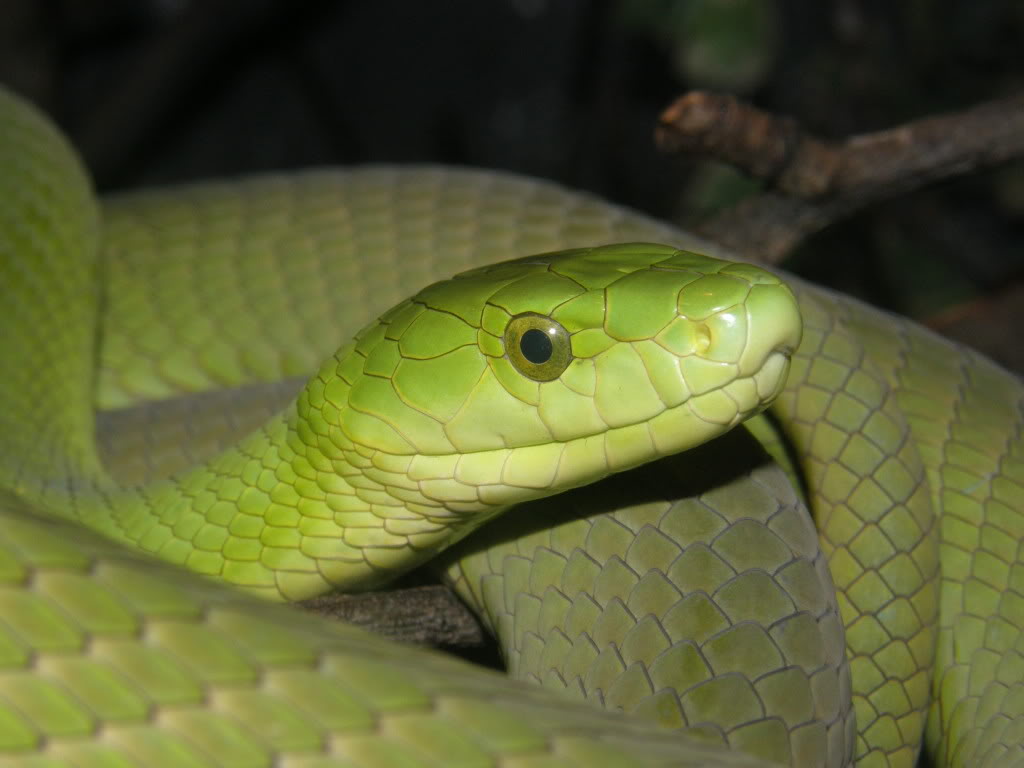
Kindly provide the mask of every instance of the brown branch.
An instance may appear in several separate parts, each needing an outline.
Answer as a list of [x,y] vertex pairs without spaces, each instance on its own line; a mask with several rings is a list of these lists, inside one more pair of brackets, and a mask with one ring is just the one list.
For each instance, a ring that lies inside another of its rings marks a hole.
[[331,594],[301,602],[300,606],[318,615],[341,620],[361,626],[372,631],[407,643],[452,649],[476,648],[484,645],[487,639],[481,626],[469,609],[446,587],[439,585],[426,585],[388,591],[357,594]]
[[696,91],[684,95],[661,114],[655,138],[662,151],[708,154],[766,182],[766,191],[721,212],[696,228],[701,234],[753,259],[776,263],[802,239],[865,206],[941,179],[990,167],[1024,154],[1024,93],[985,103],[964,111],[922,119],[887,130],[855,136],[841,142],[829,142],[808,134],[792,119],[766,113],[729,95]]

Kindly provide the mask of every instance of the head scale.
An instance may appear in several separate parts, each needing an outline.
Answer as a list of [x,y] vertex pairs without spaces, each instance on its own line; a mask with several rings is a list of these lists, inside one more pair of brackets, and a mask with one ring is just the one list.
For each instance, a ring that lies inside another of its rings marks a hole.
[[784,386],[790,356],[800,339],[800,318],[792,292],[775,276],[751,265],[730,263],[660,245],[640,243],[581,249],[540,255],[473,270],[426,288],[369,326],[322,368],[305,402],[322,422],[330,449],[366,467],[399,502],[460,514],[492,509],[570,488],[702,443],[766,407]]

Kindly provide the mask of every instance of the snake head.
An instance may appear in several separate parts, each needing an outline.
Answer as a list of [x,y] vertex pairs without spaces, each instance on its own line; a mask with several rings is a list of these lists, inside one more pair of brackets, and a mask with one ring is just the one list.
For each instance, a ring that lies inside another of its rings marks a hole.
[[318,426],[319,439],[360,466],[362,474],[408,505],[436,505],[457,513],[500,507],[574,487],[707,441],[767,407],[784,386],[791,354],[800,341],[801,323],[795,298],[779,278],[755,266],[723,261],[661,245],[634,243],[549,253],[473,270],[428,287],[372,323],[322,368],[299,404]]

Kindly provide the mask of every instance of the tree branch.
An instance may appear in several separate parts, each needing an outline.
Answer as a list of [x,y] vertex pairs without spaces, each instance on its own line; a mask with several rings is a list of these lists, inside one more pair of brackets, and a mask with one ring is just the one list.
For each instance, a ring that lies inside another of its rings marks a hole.
[[487,638],[480,624],[466,606],[447,588],[441,585],[424,585],[387,591],[358,594],[330,594],[301,602],[300,606],[319,615],[352,623],[377,633],[408,643],[453,649],[475,648],[485,645]]
[[831,142],[809,135],[793,119],[768,114],[729,95],[696,91],[682,96],[660,116],[654,137],[660,149],[667,152],[705,153],[766,182],[767,190],[721,212],[697,227],[699,233],[753,259],[775,264],[805,237],[870,204],[906,192],[937,180],[996,165],[1024,154],[1024,93],[985,103],[964,111],[926,118],[883,131],[855,136],[841,142]]

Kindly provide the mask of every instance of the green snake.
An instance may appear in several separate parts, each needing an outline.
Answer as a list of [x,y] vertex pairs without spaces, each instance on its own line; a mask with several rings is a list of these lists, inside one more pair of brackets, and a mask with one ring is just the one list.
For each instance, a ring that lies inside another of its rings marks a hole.
[[[1024,456],[1022,383],[979,355],[857,301],[741,263],[697,255],[714,247],[660,222],[547,183],[501,173],[439,168],[325,170],[139,192],[97,202],[75,152],[45,117],[6,90],[0,93],[0,766],[358,766],[913,765],[922,749],[939,765],[1024,765]],[[513,679],[273,604],[339,589],[370,589],[432,558],[497,637]]]

